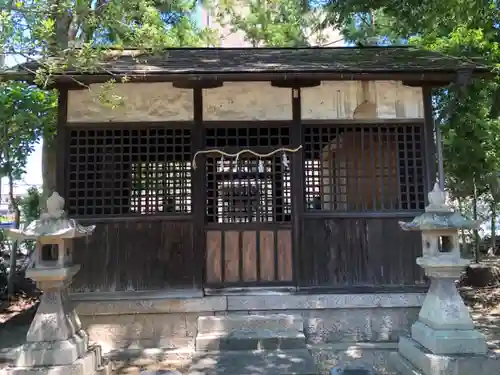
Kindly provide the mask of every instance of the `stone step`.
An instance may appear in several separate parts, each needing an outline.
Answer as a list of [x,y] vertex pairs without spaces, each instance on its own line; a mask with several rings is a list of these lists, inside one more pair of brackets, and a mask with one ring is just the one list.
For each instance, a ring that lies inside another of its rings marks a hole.
[[215,352],[199,353],[195,355],[186,375],[218,375],[222,374],[227,375],[317,375],[317,368],[311,355],[307,349],[301,349],[299,350],[273,351],[223,352]]
[[292,331],[274,331],[262,329],[254,331],[242,330],[235,330],[231,332],[216,332],[209,334],[198,334],[196,338],[196,351],[215,351],[219,350],[236,351],[261,350],[272,350],[301,349],[306,348],[306,338],[302,332]]
[[304,328],[304,323],[301,316],[284,314],[275,314],[271,315],[243,315],[221,316],[211,316],[199,317],[197,323],[199,334],[206,334],[218,332],[231,332],[235,330],[246,330],[253,331],[263,329],[267,330],[284,331],[288,330],[302,332]]

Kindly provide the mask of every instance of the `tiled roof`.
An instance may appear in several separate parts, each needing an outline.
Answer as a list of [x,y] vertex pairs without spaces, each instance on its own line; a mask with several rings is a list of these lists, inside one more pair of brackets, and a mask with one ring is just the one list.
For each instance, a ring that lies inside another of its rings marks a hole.
[[[103,69],[114,74],[205,74],[228,73],[256,73],[269,72],[286,73],[307,72],[328,73],[332,72],[345,73],[412,72],[451,72],[463,69],[472,69],[476,71],[488,71],[487,67],[481,63],[410,47],[338,47],[334,48],[208,48],[197,49],[185,48],[167,49],[165,53],[152,55],[142,54],[138,51],[129,50],[112,52],[108,61],[103,65]],[[72,69],[67,69],[69,74],[80,73]]]

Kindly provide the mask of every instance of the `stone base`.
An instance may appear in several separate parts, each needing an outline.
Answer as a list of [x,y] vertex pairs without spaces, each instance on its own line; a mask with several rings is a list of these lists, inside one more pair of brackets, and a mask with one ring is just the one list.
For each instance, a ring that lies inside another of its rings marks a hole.
[[411,337],[431,352],[435,354],[445,355],[452,354],[485,354],[487,351],[487,345],[484,335],[475,330],[437,330],[432,328],[421,322],[418,321],[411,326]]
[[50,366],[68,365],[73,363],[84,356],[88,349],[88,335],[82,330],[68,340],[48,342],[28,342],[22,347],[16,362],[16,367]]
[[101,344],[104,353],[125,349],[140,350],[151,348],[167,348],[173,350],[180,350],[185,347],[194,347],[197,333],[197,321],[199,316],[226,316],[262,314],[292,314],[302,316],[304,323],[304,329],[308,344],[319,344],[363,342],[397,342],[400,336],[409,334],[411,324],[417,320],[420,307],[424,297],[423,293],[339,294],[277,294],[262,292],[262,295],[233,295],[180,298],[168,298],[134,297],[133,293],[124,296],[117,293],[117,297],[122,296],[119,300],[101,300],[89,293],[88,300],[82,300],[76,308],[91,341]]
[[[111,363],[104,363],[102,359],[101,350],[99,346],[93,346],[80,358],[76,359],[72,364],[60,365],[34,366],[24,366],[8,367],[0,370],[0,375],[84,375],[107,375],[111,374]],[[49,357],[53,358],[57,358],[57,352],[50,353]]]
[[500,373],[500,357],[493,354],[481,354],[473,355],[469,354],[451,355],[439,355],[433,354],[413,339],[406,337],[401,337],[399,344],[399,352],[395,353],[391,353],[389,360],[391,367],[402,375],[467,375],[478,374],[491,375]]

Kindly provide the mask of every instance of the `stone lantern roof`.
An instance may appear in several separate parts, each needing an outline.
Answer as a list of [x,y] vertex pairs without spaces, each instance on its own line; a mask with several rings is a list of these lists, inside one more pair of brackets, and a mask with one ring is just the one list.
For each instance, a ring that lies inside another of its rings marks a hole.
[[400,221],[399,224],[404,231],[440,231],[447,230],[470,229],[478,229],[482,221],[478,220],[471,220],[454,211],[446,203],[447,192],[442,191],[437,183],[435,183],[433,190],[428,193],[429,205],[425,208],[425,212],[423,214],[416,217],[410,222],[404,222]]
[[32,222],[26,227],[22,229],[11,228],[7,230],[9,235],[14,238],[20,240],[37,240],[41,238],[75,238],[89,236],[95,229],[95,225],[89,226],[83,226],[79,224],[73,219],[68,219],[64,207],[65,200],[55,191],[47,200],[47,212],[42,214],[39,219]]

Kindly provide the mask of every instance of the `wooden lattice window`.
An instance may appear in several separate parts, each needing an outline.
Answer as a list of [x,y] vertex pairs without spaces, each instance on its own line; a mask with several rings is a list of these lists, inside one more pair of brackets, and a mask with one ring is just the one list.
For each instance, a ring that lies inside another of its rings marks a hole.
[[67,188],[68,207],[71,214],[81,216],[125,215],[178,214],[191,213],[191,164],[190,129],[177,128],[173,129],[159,127],[140,129],[79,129],[70,131],[69,160],[69,176]]
[[401,124],[387,125],[359,124],[358,125],[326,126],[306,126],[304,134],[305,190],[306,206],[308,210],[341,211],[371,211],[418,210],[424,208],[424,171],[422,126],[418,124]]
[[[208,222],[217,223],[280,222],[291,221],[291,190],[290,171],[282,164],[282,155],[261,159],[248,154],[241,155],[238,160],[221,157],[215,154],[206,156],[206,186],[207,200],[206,217]],[[206,148],[230,149],[236,151],[247,148],[264,153],[282,146],[288,146],[290,142],[289,128],[283,127],[274,128],[270,127],[252,128],[240,127],[236,128],[210,128],[206,130]]]

